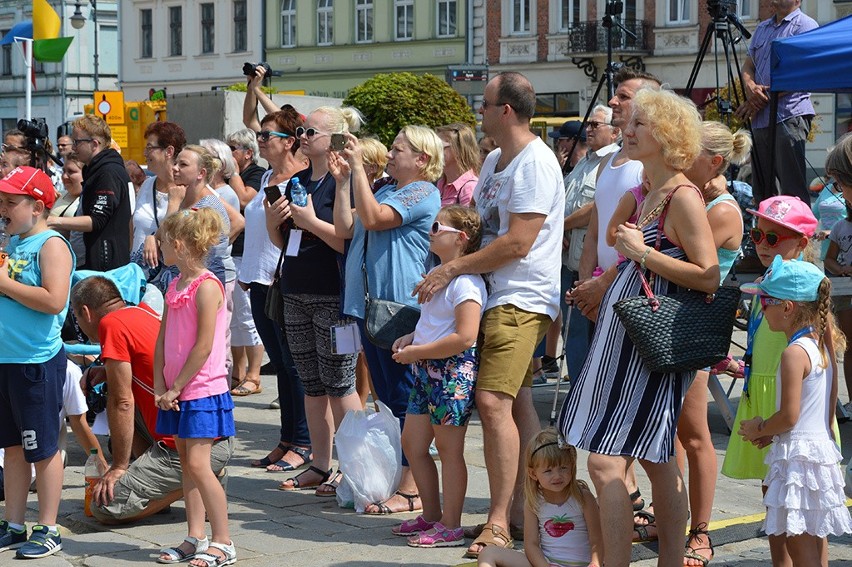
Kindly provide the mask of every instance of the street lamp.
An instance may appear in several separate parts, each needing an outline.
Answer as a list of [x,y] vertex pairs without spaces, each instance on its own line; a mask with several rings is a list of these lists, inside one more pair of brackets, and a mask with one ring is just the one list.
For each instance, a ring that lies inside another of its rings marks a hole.
[[[94,91],[99,90],[99,65],[98,42],[99,32],[97,22],[97,0],[89,0],[92,8],[90,15],[94,28]],[[81,11],[81,1],[77,0],[74,13],[70,18],[71,24],[73,28],[79,30],[84,27],[86,20]]]

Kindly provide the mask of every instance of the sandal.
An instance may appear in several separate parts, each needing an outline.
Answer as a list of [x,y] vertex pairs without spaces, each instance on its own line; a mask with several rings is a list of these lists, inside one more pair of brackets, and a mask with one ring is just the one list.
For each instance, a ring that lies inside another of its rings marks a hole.
[[393,494],[401,496],[408,501],[408,510],[399,510],[395,511],[389,508],[386,503],[390,498],[381,502],[375,502],[371,503],[377,507],[378,511],[374,512],[368,512],[365,510],[364,514],[373,515],[387,515],[397,513],[404,513],[417,511],[423,508],[415,508],[414,500],[420,498],[419,494],[407,494],[398,490]]
[[276,448],[265,457],[261,459],[257,460],[253,460],[250,462],[250,466],[256,468],[265,468],[271,465],[275,462],[271,458],[272,453],[280,449],[282,453],[282,457],[291,448],[280,441]]
[[[464,529],[464,534],[466,538],[476,539],[481,534],[486,525],[485,523],[465,528]],[[509,531],[511,538],[517,541],[523,541],[524,539],[523,526],[515,526],[510,524],[510,529]]]
[[484,526],[481,534],[473,541],[472,546],[477,545],[481,546],[479,550],[475,551],[468,549],[464,557],[477,559],[483,548],[492,545],[506,549],[514,549],[514,541],[506,531],[502,528],[493,524]]
[[[261,385],[259,380],[255,381],[245,377],[237,386],[231,390],[231,396],[242,397],[255,394],[259,394],[263,392],[263,388]],[[250,384],[254,386],[254,389],[247,388],[245,384]]]
[[[266,468],[267,472],[283,472],[292,471],[311,463],[313,459],[310,449],[294,446],[289,446],[280,460],[274,463],[268,464]],[[292,452],[299,456],[302,460],[301,464],[295,465],[283,459],[287,452]]]
[[464,545],[464,537],[463,528],[460,527],[451,529],[443,526],[440,522],[436,522],[433,527],[425,531],[420,532],[409,537],[407,542],[410,547],[430,548],[441,547],[452,547]]
[[[689,534],[686,543],[684,558],[689,559],[697,560],[705,567],[713,558],[715,553],[711,538],[710,539],[707,523],[702,522],[697,526],[689,530]],[[705,547],[694,548],[689,545],[691,541],[701,535],[705,535],[709,544]],[[703,550],[710,550],[710,555],[709,559],[697,553]]]
[[[278,486],[279,490],[288,491],[294,491],[317,487],[328,480],[332,476],[333,469],[329,469],[328,471],[324,471],[313,466],[310,467],[295,477],[289,478]],[[310,472],[313,472],[321,477],[321,479],[315,481],[303,483],[298,478]],[[287,485],[286,482],[292,482],[292,485]]]
[[[343,478],[343,473],[339,470],[331,476],[330,479],[320,485],[315,492],[315,496],[320,497],[335,497],[337,488],[338,488]],[[329,487],[324,490],[319,490],[324,487]]]
[[641,495],[640,491],[637,487],[637,490],[629,495],[632,505],[634,513],[642,510],[645,506],[645,502]]
[[206,551],[210,543],[206,535],[202,540],[191,536],[187,536],[184,541],[193,547],[195,551],[187,553],[178,546],[165,548],[161,548],[159,552],[162,556],[167,554],[168,558],[158,557],[157,562],[163,564],[174,564],[188,561],[196,557],[197,555]]
[[430,529],[437,523],[435,522],[431,522],[424,519],[422,515],[418,515],[415,519],[403,521],[400,525],[392,528],[392,534],[399,536],[411,536]]
[[634,518],[643,518],[647,523],[643,525],[634,523],[633,529],[639,537],[632,540],[635,542],[644,542],[657,540],[657,536],[648,534],[648,528],[652,527],[656,528],[655,521],[655,514],[643,510],[635,513]]
[[208,549],[213,548],[219,550],[223,555],[216,555],[206,552],[197,554],[193,559],[205,562],[205,567],[217,567],[235,564],[237,560],[236,551],[232,541],[231,544],[225,544],[214,542],[210,542]]

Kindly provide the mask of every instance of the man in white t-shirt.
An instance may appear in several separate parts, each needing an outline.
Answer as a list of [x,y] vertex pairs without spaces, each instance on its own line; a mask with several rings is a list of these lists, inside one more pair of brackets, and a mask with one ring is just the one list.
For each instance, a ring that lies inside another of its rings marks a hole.
[[482,421],[486,462],[491,496],[491,506],[485,527],[468,551],[476,554],[486,545],[508,546],[510,539],[510,507],[514,526],[521,527],[523,523],[523,501],[517,496],[513,507],[513,492],[526,471],[520,462],[521,449],[541,427],[533,406],[531,393],[533,352],[558,312],[563,228],[564,190],[563,176],[556,157],[544,142],[528,128],[536,103],[535,92],[527,79],[519,73],[505,72],[491,79],[486,86],[480,111],[483,132],[495,140],[499,148],[490,153],[484,162],[473,200],[483,222],[483,238],[480,250],[439,266],[414,288],[422,304],[459,274],[484,274],[488,281],[490,293],[482,323],[481,362],[477,382],[476,404]]
[[[593,321],[597,319],[597,311],[605,292],[614,280],[616,272],[617,254],[614,248],[607,245],[605,235],[611,217],[620,199],[628,190],[641,184],[643,168],[641,163],[629,159],[621,149],[602,161],[599,169],[594,202],[579,267],[580,283],[571,292],[570,297],[583,314]],[[633,115],[633,100],[637,91],[643,88],[660,88],[661,82],[653,75],[624,66],[613,78],[616,89],[608,104],[612,109],[612,125],[623,130]],[[604,271],[599,277],[591,278],[597,266]]]

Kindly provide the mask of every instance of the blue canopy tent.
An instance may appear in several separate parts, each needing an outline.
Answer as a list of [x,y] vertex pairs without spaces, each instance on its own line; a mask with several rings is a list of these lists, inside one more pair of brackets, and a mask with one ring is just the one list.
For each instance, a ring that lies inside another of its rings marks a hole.
[[[771,48],[770,73],[770,116],[777,116],[779,95],[783,92],[796,91],[819,92],[837,92],[852,91],[852,15],[802,34],[773,41]],[[770,171],[775,171],[775,151],[774,147],[777,124],[776,120],[770,120],[770,137],[773,146],[770,152]]]

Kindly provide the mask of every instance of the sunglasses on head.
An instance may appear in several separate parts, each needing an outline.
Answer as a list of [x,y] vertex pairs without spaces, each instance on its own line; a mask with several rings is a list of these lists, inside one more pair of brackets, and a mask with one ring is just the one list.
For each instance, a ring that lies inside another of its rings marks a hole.
[[270,139],[270,136],[274,136],[280,138],[289,138],[291,135],[283,132],[269,131],[262,131],[256,133],[256,138],[261,141],[266,142]]
[[802,238],[799,235],[783,236],[771,231],[764,231],[759,228],[752,228],[749,233],[752,240],[755,244],[759,244],[765,240],[768,247],[772,248],[778,245],[781,241]]
[[779,299],[773,297],[760,295],[760,303],[763,310],[764,310],[769,306],[778,305],[782,305],[785,300]]
[[308,128],[301,127],[297,127],[295,132],[297,137],[301,137],[303,134],[306,138],[311,139],[317,136],[328,135],[312,127]]
[[462,234],[467,235],[462,230],[442,224],[436,221],[431,226],[430,235],[436,235],[442,232],[449,232]]

